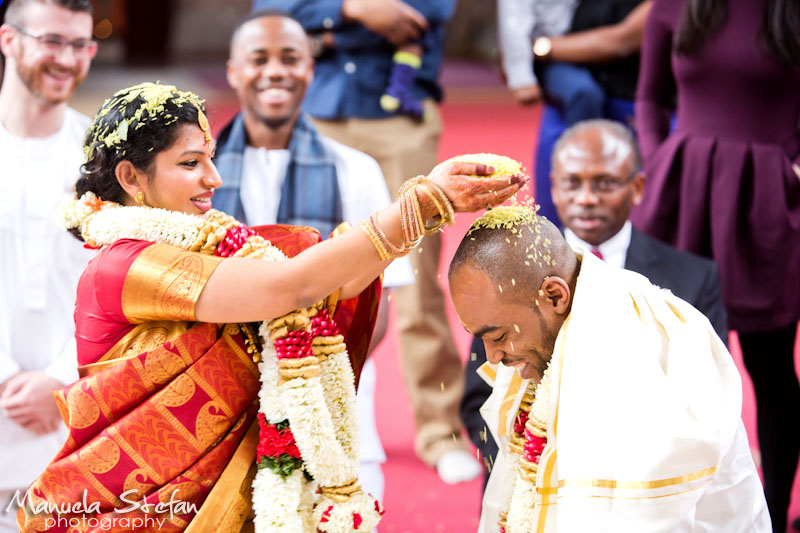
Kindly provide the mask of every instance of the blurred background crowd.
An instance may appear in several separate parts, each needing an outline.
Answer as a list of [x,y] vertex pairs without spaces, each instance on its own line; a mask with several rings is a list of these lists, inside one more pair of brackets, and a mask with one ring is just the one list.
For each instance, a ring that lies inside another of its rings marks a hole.
[[[33,480],[59,448],[58,417],[48,391],[78,376],[69,368],[71,303],[59,294],[61,307],[45,304],[60,265],[36,263],[50,245],[51,229],[37,229],[43,214],[25,203],[32,191],[48,187],[49,169],[59,167],[58,191],[78,169],[65,169],[58,136],[67,106],[89,117],[118,89],[156,79],[204,97],[213,133],[219,137],[217,163],[224,182],[237,184],[224,209],[251,223],[269,223],[246,200],[249,147],[286,150],[296,116],[281,141],[259,143],[248,117],[262,117],[257,78],[287,80],[302,110],[321,135],[373,158],[391,196],[405,179],[427,172],[436,162],[460,153],[495,152],[520,160],[536,180],[531,193],[543,214],[561,224],[571,245],[584,246],[605,260],[642,273],[701,309],[730,347],[743,376],[745,399],[743,416],[763,479],[775,531],[800,530],[800,492],[792,492],[800,447],[800,395],[796,331],[800,310],[800,9],[794,0],[407,0],[95,0],[90,3],[92,30],[84,36],[64,13],[88,13],[79,0],[1,0],[0,19],[14,3],[40,4],[53,11],[38,19],[26,12],[6,20],[0,39],[5,60],[0,89],[0,276],[0,471],[0,505]],[[444,275],[455,247],[475,216],[462,215],[450,233],[426,238],[420,250],[388,276],[387,314],[360,387],[362,417],[378,431],[368,434],[362,461],[387,509],[380,531],[465,531],[477,528],[481,489],[497,452],[477,412],[488,390],[474,372],[486,358],[481,342],[467,337],[451,309]],[[265,26],[250,30],[243,17],[267,8],[290,12],[309,34],[314,63],[277,73],[252,61],[250,43],[270,40]],[[607,132],[631,148],[624,166],[612,169],[580,134],[593,127]],[[42,320],[64,322],[63,336],[44,348],[30,341]],[[236,150],[243,153],[245,170],[226,176]],[[79,273],[87,258],[65,250]],[[0,531],[16,531],[10,516],[0,516]],[[53,74],[68,76],[70,82],[48,89]],[[36,250],[18,244],[32,235],[41,237]],[[358,157],[342,152],[351,170],[359,168]],[[384,202],[383,180],[377,178],[376,202]],[[242,146],[236,146],[236,128],[243,128]],[[39,454],[30,461],[19,461],[23,453]],[[75,273],[60,273],[71,284]]]

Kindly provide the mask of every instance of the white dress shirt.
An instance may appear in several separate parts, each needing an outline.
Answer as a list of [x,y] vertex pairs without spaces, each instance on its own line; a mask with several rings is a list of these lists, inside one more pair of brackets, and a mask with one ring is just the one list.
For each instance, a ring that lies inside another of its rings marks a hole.
[[[58,224],[58,205],[74,196],[74,188],[84,156],[81,145],[90,119],[69,108],[60,131],[46,138],[17,138],[0,126],[0,295],[0,384],[20,371],[42,371],[67,385],[78,378],[74,331],[74,308],[77,283],[81,273],[94,252],[84,249],[81,243]],[[64,429],[39,437],[9,420],[0,410],[0,472],[0,490],[26,487],[40,473],[61,447],[67,437]]]
[[498,38],[502,59],[502,63],[508,86],[512,90],[536,84],[537,82],[533,69],[532,41],[539,36],[559,36],[567,32],[571,26],[573,16],[578,4],[578,0],[498,0]]
[[[620,231],[609,239],[597,247],[602,255],[603,260],[607,263],[618,268],[624,268],[628,249],[631,241],[632,226],[630,221],[626,221]],[[565,240],[573,250],[583,249],[587,252],[591,252],[595,247],[578,238],[569,228],[564,229]]]

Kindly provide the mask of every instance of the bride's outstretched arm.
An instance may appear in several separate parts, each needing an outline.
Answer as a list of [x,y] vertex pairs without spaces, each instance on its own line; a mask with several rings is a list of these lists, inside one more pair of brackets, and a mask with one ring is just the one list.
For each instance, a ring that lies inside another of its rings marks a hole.
[[[312,304],[341,288],[343,298],[355,296],[386,268],[391,260],[381,260],[374,244],[363,230],[355,229],[311,247],[288,261],[272,262],[249,259],[231,259],[223,261],[212,274],[197,303],[196,314],[198,320],[206,322],[240,322],[266,320]],[[445,192],[455,211],[473,211],[500,203],[512,195],[527,181],[527,177],[521,174],[496,178],[476,178],[472,175],[489,175],[495,170],[483,164],[452,162],[435,168],[428,178]],[[377,214],[377,225],[391,244],[400,247],[404,244],[400,203],[396,202]],[[422,217],[425,221],[440,212],[429,195],[417,192]]]

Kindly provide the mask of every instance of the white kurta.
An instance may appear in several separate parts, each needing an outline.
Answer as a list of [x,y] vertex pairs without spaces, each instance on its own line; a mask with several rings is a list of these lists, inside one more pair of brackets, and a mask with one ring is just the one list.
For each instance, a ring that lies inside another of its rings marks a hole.
[[[78,379],[73,319],[77,280],[94,252],[84,249],[81,243],[58,225],[57,207],[74,195],[74,186],[84,159],[82,143],[89,122],[88,118],[71,109],[67,109],[64,124],[58,132],[46,138],[20,138],[13,136],[0,125],[0,296],[0,384],[19,371],[42,371],[66,384]],[[55,455],[67,437],[65,429],[38,437],[8,419],[0,412],[0,485],[0,490],[24,488],[38,475]]]
[[[751,457],[741,417],[741,380],[732,358],[706,318],[691,306],[665,290],[656,288],[641,275],[613,268],[587,253],[583,259],[570,315],[559,333],[553,356],[553,377],[548,425],[548,444],[540,459],[533,527],[530,532],[666,532],[715,531],[729,533],[771,531],[770,522],[761,484]],[[494,533],[506,483],[504,463],[510,429],[526,384],[511,368],[497,367],[495,389],[481,410],[502,451],[494,466],[484,500],[480,532]]]
[[[377,162],[368,155],[323,136],[322,142],[332,155],[336,170],[342,203],[343,219],[354,227],[373,213],[389,206],[391,201],[383,175]],[[288,150],[271,150],[247,146],[245,150],[240,194],[248,225],[255,226],[276,223],[282,185],[285,179],[290,155]],[[409,258],[402,258],[392,262],[384,272],[384,287],[407,286],[415,281]]]

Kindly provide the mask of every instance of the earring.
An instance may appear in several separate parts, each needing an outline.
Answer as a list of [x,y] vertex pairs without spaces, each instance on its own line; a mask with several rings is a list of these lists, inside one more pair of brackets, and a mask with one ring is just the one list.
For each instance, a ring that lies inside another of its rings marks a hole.
[[145,196],[144,192],[140,191],[138,192],[137,192],[134,198],[135,201],[138,205],[145,206]]

